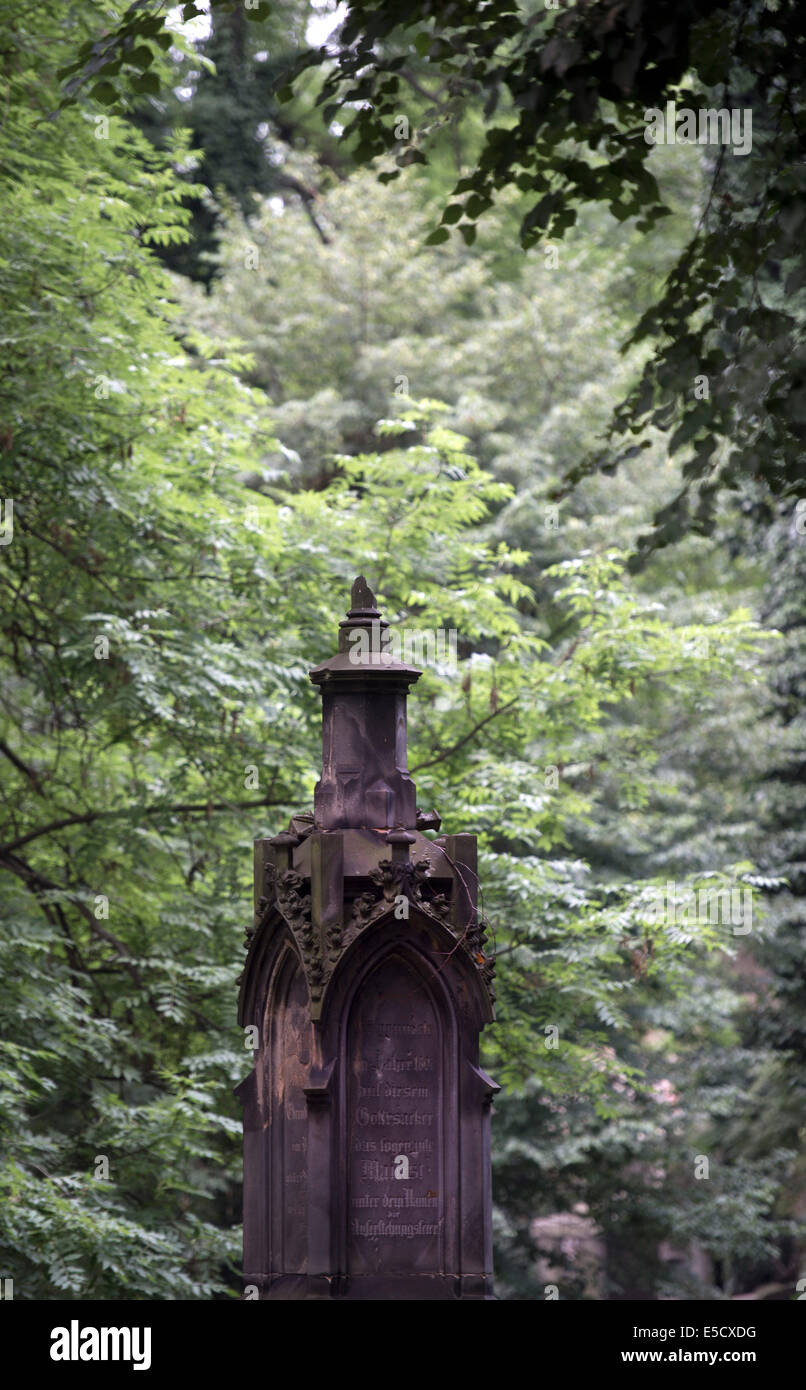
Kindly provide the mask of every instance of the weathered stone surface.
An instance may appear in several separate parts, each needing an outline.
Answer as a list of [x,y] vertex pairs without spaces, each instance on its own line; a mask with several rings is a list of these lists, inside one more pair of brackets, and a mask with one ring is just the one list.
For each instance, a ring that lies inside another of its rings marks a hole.
[[255,844],[255,920],[247,932],[247,961],[241,983],[240,1022],[256,1028],[255,1066],[238,1090],[244,1106],[244,1280],[264,1298],[445,1299],[492,1297],[491,1196],[489,1142],[490,1103],[498,1088],[478,1066],[478,1033],[493,1018],[492,963],[477,913],[476,838],[464,834],[429,840],[421,831],[439,829],[438,814],[418,812],[406,762],[406,689],[421,673],[399,663],[355,663],[349,633],[382,622],[365,580],[353,585],[352,609],[340,632],[340,653],[310,673],[323,692],[323,777],[317,788],[314,816],[295,815],[287,831]]
[[444,1267],[445,1203],[444,1063],[440,1019],[424,983],[402,955],[387,956],[370,977],[351,1011],[347,1034],[348,1087],[347,1110],[348,1181],[347,1186],[348,1220],[347,1265],[350,1274],[405,1274],[412,1270],[438,1275]]

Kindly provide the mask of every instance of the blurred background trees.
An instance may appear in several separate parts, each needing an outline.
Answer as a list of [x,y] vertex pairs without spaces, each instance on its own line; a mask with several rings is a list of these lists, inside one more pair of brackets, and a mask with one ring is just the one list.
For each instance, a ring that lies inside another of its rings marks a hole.
[[[564,490],[566,475],[598,448],[614,406],[640,378],[649,349],[620,350],[637,317],[655,305],[710,196],[707,149],[659,149],[652,163],[669,212],[651,232],[595,203],[549,246],[517,247],[529,190],[505,187],[472,236],[429,239],[453,183],[480,155],[486,128],[482,93],[456,89],[415,43],[401,67],[401,116],[429,134],[429,161],[368,168],[346,113],[319,114],[323,72],[307,67],[281,101],[277,81],[336,21],[322,5],[184,7],[165,20],[150,7],[92,1],[54,13],[3,14],[4,350],[0,452],[3,498],[13,500],[13,539],[0,550],[3,951],[0,1272],[15,1279],[15,1297],[209,1297],[238,1291],[240,1115],[231,1093],[249,1060],[234,1022],[242,929],[250,919],[251,842],[310,803],[319,760],[318,704],[306,670],[329,653],[354,575],[363,570],[393,624],[459,630],[459,668],[428,668],[412,701],[410,759],[421,801],[482,838],[486,920],[498,951],[499,1022],[486,1039],[486,1064],[505,1088],[494,1123],[497,1275],[502,1297],[617,1298],[792,1297],[803,1263],[804,848],[803,843],[804,513],[756,477],[721,495],[711,524],[648,556],[641,538],[685,482],[665,428],[650,430],[647,449]],[[753,890],[753,931],[657,920],[666,883]]]

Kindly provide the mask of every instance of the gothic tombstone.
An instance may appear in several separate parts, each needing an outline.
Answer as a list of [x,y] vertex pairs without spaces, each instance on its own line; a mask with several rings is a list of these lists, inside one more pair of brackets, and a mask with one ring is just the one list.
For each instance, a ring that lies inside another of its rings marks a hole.
[[406,754],[406,697],[421,671],[394,658],[373,595],[361,577],[353,585],[351,610],[341,626],[338,653],[310,673],[323,702],[323,766],[311,816],[294,816],[287,831],[255,844],[255,912],[239,999],[239,1021],[254,1039],[254,1068],[237,1090],[244,1106],[244,1280],[248,1296],[269,1299],[477,1299],[492,1298],[490,1103],[498,1088],[479,1066],[479,1030],[493,1018],[492,964],[477,913],[476,840],[471,834],[426,837],[441,827],[437,814],[418,812]]

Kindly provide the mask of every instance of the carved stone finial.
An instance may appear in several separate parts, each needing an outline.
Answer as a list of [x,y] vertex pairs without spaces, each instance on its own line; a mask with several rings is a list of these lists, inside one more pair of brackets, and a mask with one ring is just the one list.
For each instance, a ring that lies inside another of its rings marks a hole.
[[[364,576],[358,576],[353,582],[351,590],[351,606],[346,617],[339,625],[339,650],[343,653],[351,653],[356,630],[363,630],[376,647],[382,649],[386,646],[386,634],[389,624],[382,617],[375,597]],[[351,661],[355,664],[355,653]]]
[[375,597],[363,576],[358,576],[353,583],[351,591],[351,610],[348,616],[352,617],[358,614],[366,614],[371,613],[375,616],[379,616]]
[[351,610],[339,626],[339,652],[310,671],[311,681],[322,689],[323,739],[322,775],[314,793],[315,831],[355,828],[401,827],[413,831],[416,819],[415,788],[406,768],[406,698],[409,687],[423,674],[418,667],[396,659],[387,639],[388,624],[375,605],[376,599],[362,574],[352,583]]

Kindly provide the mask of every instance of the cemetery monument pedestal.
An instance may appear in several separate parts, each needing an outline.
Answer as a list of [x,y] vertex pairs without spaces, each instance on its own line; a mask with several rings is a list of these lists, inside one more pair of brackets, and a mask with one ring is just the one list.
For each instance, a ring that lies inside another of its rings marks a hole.
[[238,1088],[244,1111],[244,1296],[266,1299],[492,1299],[490,1109],[497,1087],[479,1066],[479,1030],[493,1018],[492,966],[477,912],[476,839],[467,833],[428,839],[423,830],[439,830],[439,816],[418,812],[406,757],[406,697],[421,671],[392,658],[373,595],[361,577],[353,584],[352,609],[341,626],[338,653],[310,673],[323,702],[323,766],[311,816],[294,816],[287,831],[254,844],[255,914],[240,991],[239,1020],[255,1040],[253,1071]]

